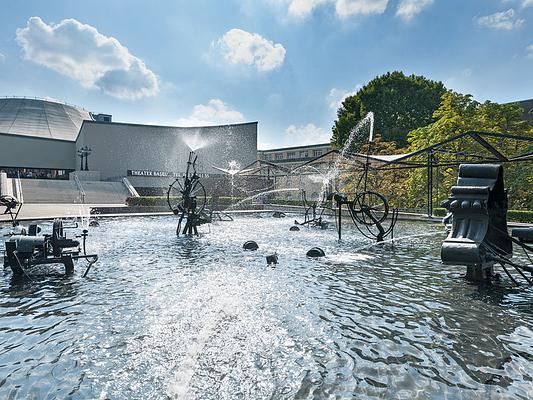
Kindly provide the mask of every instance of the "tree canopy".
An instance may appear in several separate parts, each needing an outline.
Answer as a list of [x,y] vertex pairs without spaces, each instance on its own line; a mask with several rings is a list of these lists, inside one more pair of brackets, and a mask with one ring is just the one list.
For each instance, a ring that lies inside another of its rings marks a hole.
[[[468,131],[480,131],[509,134],[517,136],[533,137],[533,127],[522,118],[523,109],[517,104],[500,104],[489,102],[480,103],[472,99],[472,95],[464,95],[449,91],[443,95],[440,107],[435,111],[434,116],[437,120],[433,123],[410,132],[408,138],[410,144],[409,151],[415,151]],[[522,162],[507,164],[505,168],[505,182],[508,189],[511,207],[531,209],[533,205],[533,178],[531,164]],[[448,167],[439,169],[435,173],[434,184],[436,188],[436,193],[440,193],[444,197],[435,199],[436,204],[448,196],[450,187],[454,185],[457,178],[457,168]],[[486,140],[504,154],[512,156],[533,151],[533,144],[509,139],[492,138]],[[411,171],[408,181],[408,186],[404,192],[409,199],[423,199],[425,192],[426,171],[420,169]],[[452,151],[470,154],[487,154],[486,150],[477,143],[470,141],[457,141],[449,144],[453,147]],[[439,154],[438,159],[442,162],[455,159],[455,154]]]
[[357,124],[370,111],[374,112],[374,127],[375,135],[380,135],[383,141],[393,141],[400,147],[407,145],[407,134],[411,131],[434,122],[433,114],[440,104],[441,96],[447,91],[442,82],[433,81],[421,76],[410,75],[406,76],[403,72],[395,71],[375,78],[362,88],[354,95],[346,98],[337,112],[337,118],[334,123],[332,141],[334,146],[341,147],[347,139],[351,131]]

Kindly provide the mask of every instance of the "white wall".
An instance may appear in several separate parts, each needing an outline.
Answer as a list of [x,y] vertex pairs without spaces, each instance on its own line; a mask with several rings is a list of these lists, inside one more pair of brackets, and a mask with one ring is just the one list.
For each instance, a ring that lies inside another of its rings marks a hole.
[[[76,145],[76,149],[86,145],[92,149],[92,153],[89,157],[89,169],[101,171],[103,180],[127,175],[127,170],[140,170],[185,172],[186,164],[190,149],[186,144],[192,137],[206,142],[206,146],[197,150],[199,173],[221,173],[211,167],[215,166],[225,168],[234,159],[244,167],[257,159],[257,122],[216,127],[183,128],[89,121],[84,121]],[[134,186],[157,186],[166,185],[172,179],[162,178],[134,177],[128,177]]]

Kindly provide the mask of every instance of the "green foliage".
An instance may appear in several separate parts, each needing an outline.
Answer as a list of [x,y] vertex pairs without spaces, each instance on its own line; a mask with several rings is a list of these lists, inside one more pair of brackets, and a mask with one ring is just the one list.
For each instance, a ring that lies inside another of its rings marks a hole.
[[[347,139],[351,131],[362,118],[370,111],[374,112],[375,122],[374,126],[375,134],[380,136],[385,141],[393,141],[401,147],[407,144],[407,133],[415,129],[429,124],[434,121],[433,113],[439,106],[441,96],[446,90],[443,83],[429,80],[422,76],[411,75],[407,76],[401,72],[395,71],[375,78],[354,95],[346,98],[337,112],[337,119],[334,123],[332,141],[333,145],[340,148]],[[366,143],[366,138],[361,138],[362,143]]]
[[521,210],[509,210],[507,216],[508,221],[513,222],[529,223],[533,223],[533,211]]
[[[127,206],[168,206],[167,196],[142,196],[140,197],[129,197],[126,201]],[[242,197],[217,197],[217,205],[226,205],[228,206],[235,202],[245,199]],[[171,202],[176,203],[180,200],[178,197],[171,197]],[[207,202],[209,205],[210,197],[207,197]]]
[[[533,211],[519,210],[508,210],[507,217],[508,221],[511,222],[529,223],[533,223]],[[439,217],[443,217],[447,214],[447,210],[444,208],[434,208],[433,215]]]
[[[437,120],[432,124],[417,129],[409,133],[408,137],[410,153],[468,131],[479,131],[517,135],[533,137],[533,128],[521,118],[522,110],[518,104],[506,104],[502,105],[490,102],[480,103],[473,100],[472,96],[455,93],[450,91],[443,95],[440,107],[435,111],[434,116]],[[505,174],[505,183],[509,191],[510,206],[514,208],[525,208],[533,209],[533,168],[530,162],[504,164]],[[448,147],[451,153],[441,153],[435,154],[435,162],[442,164],[454,161],[458,158],[454,153],[463,153],[462,158],[476,161],[476,156],[482,155],[487,156],[492,155],[478,143],[473,140],[465,140],[453,141]],[[438,204],[442,200],[448,197],[450,187],[455,184],[457,177],[457,167],[451,166],[446,166],[434,169],[434,204]],[[408,197],[411,201],[411,207],[424,201],[426,190],[426,169],[419,169],[410,171],[408,183]],[[533,150],[533,145],[511,139],[489,138],[484,138],[502,153],[509,156],[526,153]],[[424,161],[427,156],[423,154],[418,161]]]

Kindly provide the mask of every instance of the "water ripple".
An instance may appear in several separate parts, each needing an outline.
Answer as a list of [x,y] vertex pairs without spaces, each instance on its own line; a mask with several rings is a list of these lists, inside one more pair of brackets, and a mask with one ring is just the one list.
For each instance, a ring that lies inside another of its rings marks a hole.
[[[0,397],[11,399],[41,398],[110,399],[347,399],[443,399],[530,399],[533,376],[533,289],[511,287],[508,282],[490,288],[469,284],[458,277],[465,269],[440,264],[439,245],[443,238],[440,226],[402,222],[396,233],[401,241],[374,246],[347,225],[342,243],[336,240],[336,231],[307,229],[289,233],[290,219],[239,217],[234,223],[218,223],[203,228],[200,238],[175,238],[175,218],[166,217],[104,219],[90,233],[89,251],[100,253],[100,260],[85,280],[79,271],[72,277],[63,278],[57,269],[43,267],[32,282],[13,281],[8,270],[3,272],[0,302]],[[323,248],[328,256],[320,260],[307,259],[305,252],[314,245]],[[256,240],[261,248],[256,252],[244,252],[241,246],[245,240]],[[277,252],[280,263],[274,268],[266,266],[265,256]],[[433,232],[435,236],[410,236]]]

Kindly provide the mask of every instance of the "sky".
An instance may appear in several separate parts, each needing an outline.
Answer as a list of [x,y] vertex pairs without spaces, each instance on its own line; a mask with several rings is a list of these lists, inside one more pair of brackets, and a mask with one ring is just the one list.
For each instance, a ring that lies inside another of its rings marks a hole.
[[471,94],[479,101],[508,102],[533,98],[533,0],[209,0],[182,1],[96,0],[79,2],[70,0],[30,1],[0,0],[0,96],[25,96],[55,99],[80,106],[92,112],[113,114],[113,121],[181,126],[196,126],[258,121],[258,145],[259,149],[328,142],[338,106],[344,97],[352,93],[378,75],[394,70],[442,81],[449,89]]

